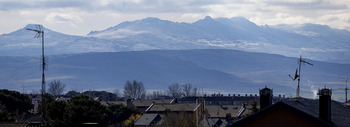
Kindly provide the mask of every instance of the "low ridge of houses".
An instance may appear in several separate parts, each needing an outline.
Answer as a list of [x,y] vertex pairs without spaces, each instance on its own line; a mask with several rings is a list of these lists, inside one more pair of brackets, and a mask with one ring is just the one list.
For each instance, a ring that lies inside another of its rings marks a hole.
[[[337,102],[331,100],[331,90],[326,88],[320,89],[319,92],[319,100],[315,100],[302,98],[285,98],[280,96],[276,97],[273,96],[273,90],[266,87],[259,90],[259,96],[253,94],[242,96],[238,95],[224,96],[219,94],[211,96],[193,97],[185,97],[177,99],[145,100],[136,100],[128,99],[125,101],[100,101],[103,105],[119,104],[133,107],[142,112],[142,116],[134,123],[135,127],[168,126],[167,120],[167,116],[172,113],[179,114],[184,114],[194,118],[196,126],[215,127],[231,126],[235,127],[274,126],[280,126],[291,127],[298,126],[319,127],[342,126],[350,126],[350,109],[347,107]],[[40,100],[40,96],[32,96],[33,104],[38,105],[38,101]],[[255,108],[261,108],[255,113],[252,103],[256,102]],[[59,97],[55,100],[68,100],[68,97]],[[34,108],[32,112],[37,114],[38,110]],[[344,114],[338,113],[343,112]]]

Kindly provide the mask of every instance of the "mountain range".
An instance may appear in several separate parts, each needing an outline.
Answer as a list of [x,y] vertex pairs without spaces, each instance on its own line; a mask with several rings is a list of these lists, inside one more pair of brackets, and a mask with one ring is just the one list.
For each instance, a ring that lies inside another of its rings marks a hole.
[[[45,34],[46,53],[49,55],[93,52],[109,52],[132,51],[152,50],[156,49],[161,50],[175,50],[198,49],[232,49],[251,52],[260,52],[274,54],[278,54],[290,57],[296,57],[302,55],[310,59],[329,62],[344,63],[350,63],[350,32],[346,30],[335,29],[324,25],[310,24],[293,25],[259,26],[242,17],[224,18],[212,18],[208,16],[193,23],[181,23],[158,19],[159,18],[146,18],[141,20],[131,21],[127,21],[105,30],[91,32],[85,36],[73,36],[60,33],[44,28]],[[35,28],[32,23],[23,28],[12,33],[0,35],[0,55],[5,56],[40,55],[41,47],[40,39],[34,38],[35,33],[26,30],[25,28]]]
[[[219,49],[196,49],[192,50],[159,50],[116,52],[90,53],[59,55],[51,55],[48,64],[48,71],[46,71],[46,79],[48,83],[54,80],[59,80],[67,84],[65,90],[76,90],[80,91],[89,90],[103,90],[112,91],[115,89],[123,89],[124,83],[128,80],[135,80],[143,82],[147,90],[166,90],[168,86],[174,83],[184,84],[185,83],[190,83],[195,87],[201,88],[208,93],[246,93],[257,93],[260,88],[268,87],[273,88],[275,94],[291,94],[287,96],[294,96],[297,81],[293,81],[289,78],[288,74],[294,75],[298,59],[279,55],[260,53],[254,53],[235,50]],[[21,90],[23,84],[28,93],[35,89],[39,89],[41,81],[40,57],[32,56],[0,56],[0,79],[2,88],[18,90]],[[314,97],[318,88],[326,86],[334,89],[333,93],[343,94],[343,90],[335,90],[344,87],[343,77],[350,74],[350,64],[341,64],[310,60],[306,60],[314,64],[314,66],[302,65],[301,95]]]
[[[208,16],[193,23],[181,23],[153,18],[125,22],[101,31],[91,31],[87,36],[76,36],[59,33],[44,27],[45,36],[45,51],[47,55],[48,70],[46,74],[47,83],[53,80],[60,80],[68,85],[66,90],[105,90],[122,89],[126,80],[137,80],[143,82],[148,90],[163,90],[173,83],[191,83],[196,87],[204,89],[207,93],[257,93],[258,89],[266,86],[274,89],[274,93],[294,95],[297,82],[290,79],[288,75],[293,75],[298,65],[297,60],[300,55],[315,66],[302,65],[302,70],[301,94],[308,94],[308,96],[316,96],[317,89],[326,86],[334,89],[334,94],[339,93],[343,94],[344,78],[350,75],[350,32],[346,30],[335,29],[324,25],[311,24],[291,25],[259,26],[242,17],[226,18],[212,18]],[[41,46],[40,39],[34,37],[36,33],[25,29],[30,28],[35,29],[37,25],[29,24],[22,29],[6,34],[0,35],[0,74],[1,88],[20,90],[25,87],[27,91],[40,88],[41,78],[40,62]]]

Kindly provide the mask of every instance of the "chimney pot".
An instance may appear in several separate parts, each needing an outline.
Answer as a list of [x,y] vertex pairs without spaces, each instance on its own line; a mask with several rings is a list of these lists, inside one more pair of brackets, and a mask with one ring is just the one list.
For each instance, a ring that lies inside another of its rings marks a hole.
[[330,122],[331,120],[331,97],[332,91],[331,89],[323,88],[318,90],[319,100],[319,118],[325,121]]
[[264,88],[259,91],[260,97],[260,109],[263,109],[273,104],[272,103],[273,90],[266,87]]

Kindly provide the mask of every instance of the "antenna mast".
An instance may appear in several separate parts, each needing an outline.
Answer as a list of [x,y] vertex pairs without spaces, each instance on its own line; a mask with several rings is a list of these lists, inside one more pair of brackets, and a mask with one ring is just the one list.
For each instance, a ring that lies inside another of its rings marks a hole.
[[301,73],[301,66],[302,62],[304,65],[305,63],[310,65],[312,66],[314,65],[308,62],[304,60],[306,59],[302,59],[302,58],[301,54],[298,62],[299,68],[299,73],[297,68],[294,78],[293,79],[290,74],[289,76],[294,82],[297,78],[298,80],[298,84],[296,93],[296,97],[300,97],[300,87]]
[[42,101],[41,105],[42,103],[42,114],[44,117],[44,109],[43,107],[45,106],[43,96],[44,95],[46,90],[45,85],[45,69],[46,71],[45,67],[46,65],[44,51],[44,30],[43,30],[41,25],[35,25],[36,29],[26,28],[26,30],[28,30],[33,31],[37,33],[34,38],[40,38],[40,37],[42,38],[41,43],[42,41],[42,83],[41,81],[42,86],[41,95]]
[[345,95],[345,103],[348,103],[347,95],[347,91],[350,89],[347,87],[348,78],[347,76],[346,82]]

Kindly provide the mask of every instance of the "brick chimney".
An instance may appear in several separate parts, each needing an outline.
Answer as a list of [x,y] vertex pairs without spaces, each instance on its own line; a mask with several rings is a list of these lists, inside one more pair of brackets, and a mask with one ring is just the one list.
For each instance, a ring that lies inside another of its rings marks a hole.
[[260,109],[263,109],[271,105],[272,105],[273,90],[268,88],[265,86],[265,88],[259,90],[260,98]]
[[318,90],[319,100],[319,118],[325,121],[330,122],[331,122],[331,98],[332,90],[325,87],[326,88],[320,89]]

